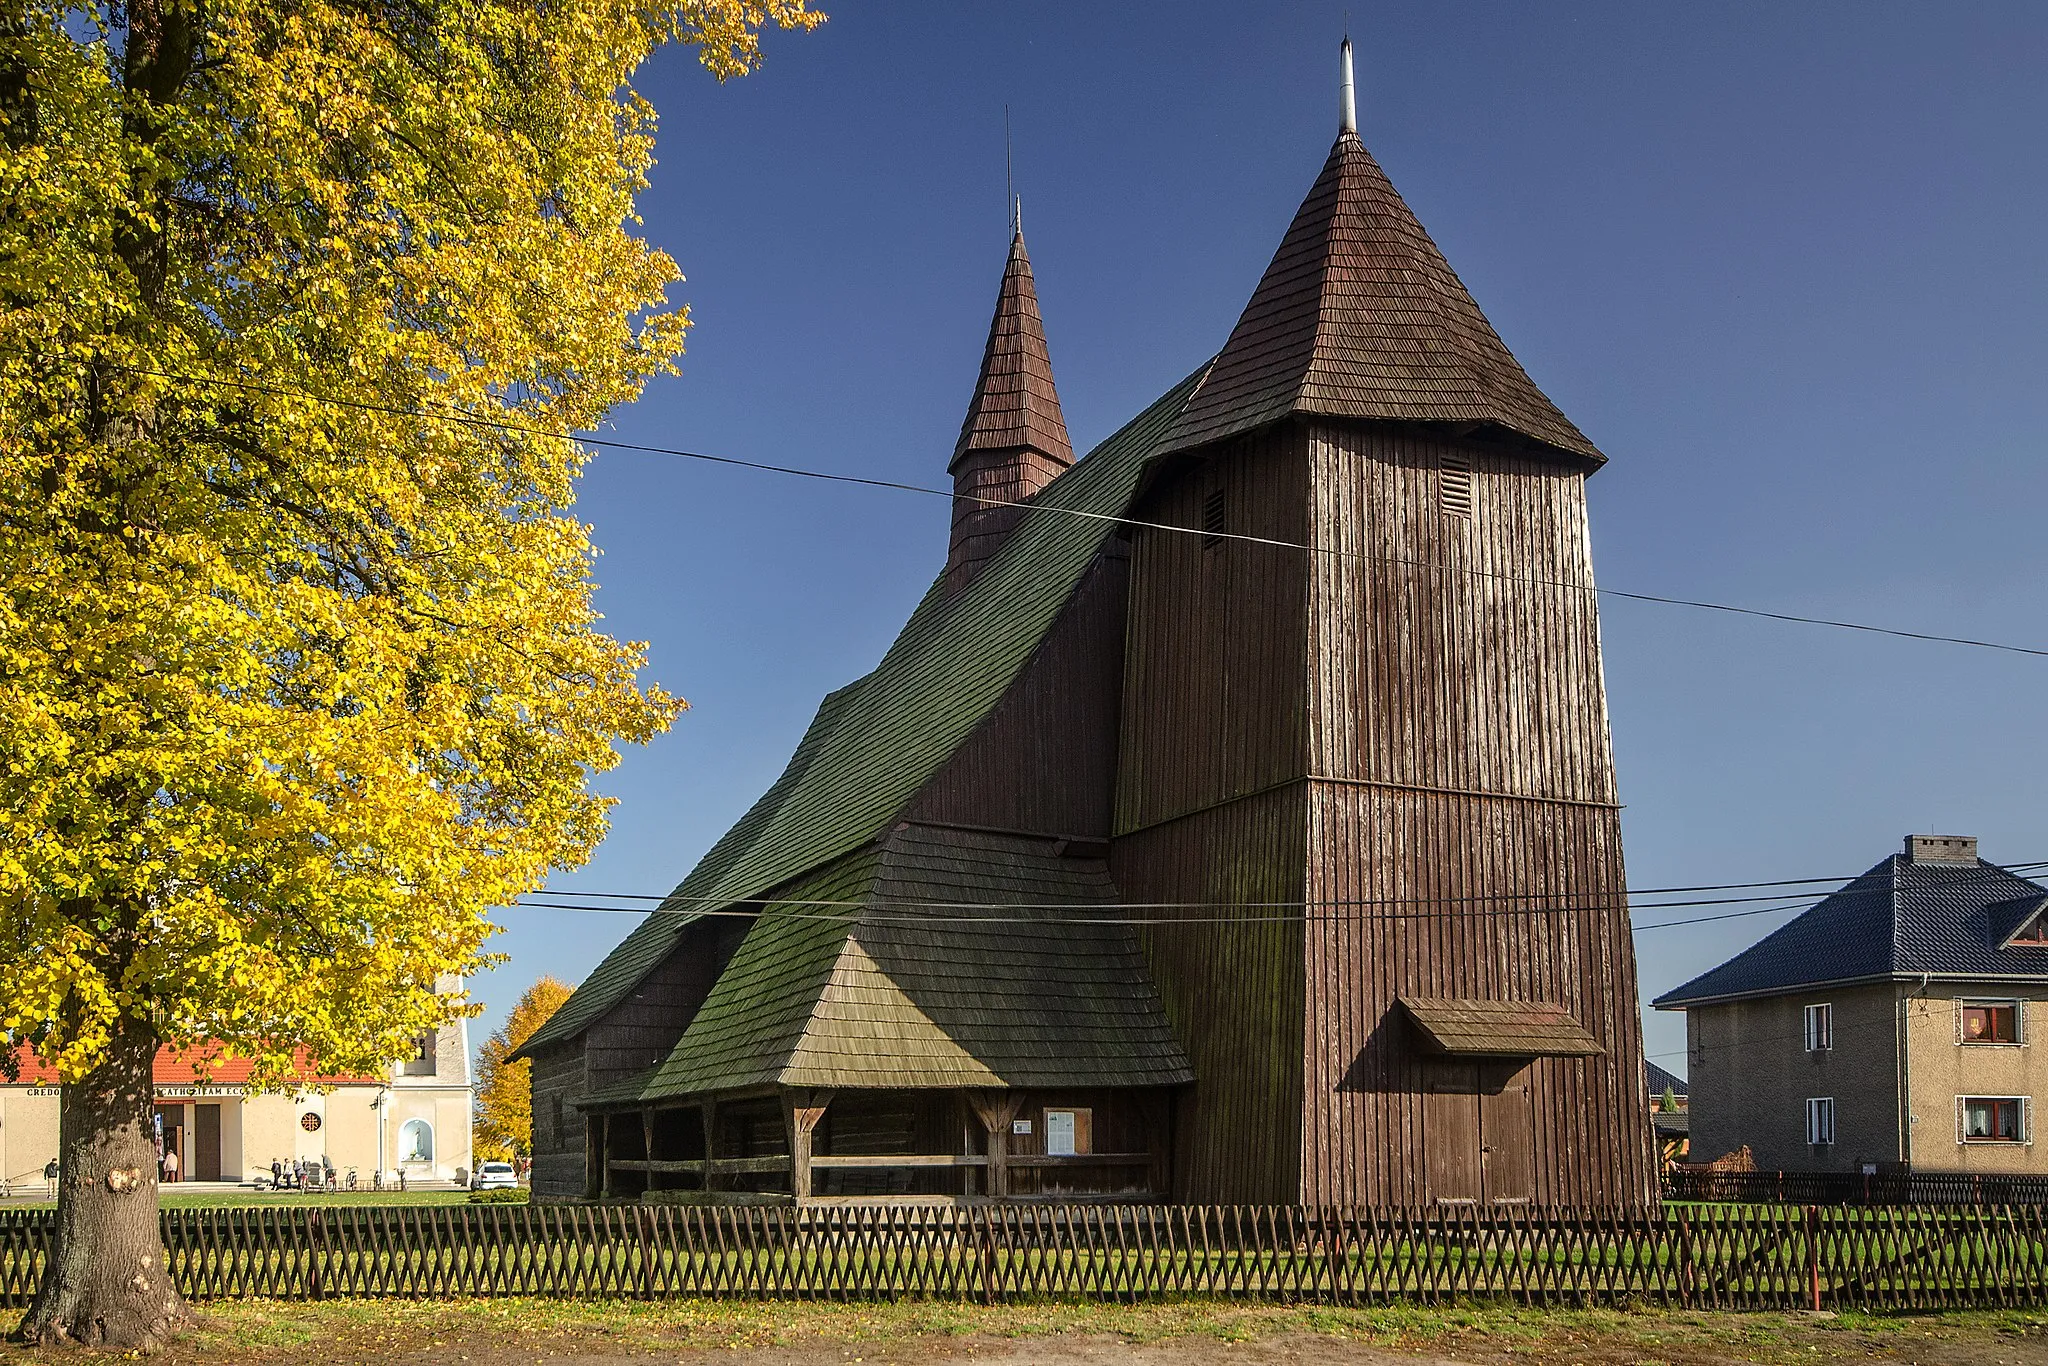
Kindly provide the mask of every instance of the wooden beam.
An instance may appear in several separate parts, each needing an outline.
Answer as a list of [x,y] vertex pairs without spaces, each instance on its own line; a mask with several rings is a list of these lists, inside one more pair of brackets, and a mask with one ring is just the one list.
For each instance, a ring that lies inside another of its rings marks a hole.
[[651,1106],[644,1106],[641,1111],[641,1123],[643,1139],[643,1157],[646,1161],[643,1169],[648,1172],[647,1191],[656,1189],[654,1161],[654,1112]]
[[978,1154],[886,1154],[882,1155],[820,1155],[809,1158],[812,1168],[865,1169],[971,1167],[980,1168],[989,1166],[989,1158]]
[[829,1090],[794,1090],[783,1093],[783,1104],[789,1151],[792,1195],[798,1204],[807,1203],[812,1197],[813,1138],[815,1129],[825,1114],[833,1093]]
[[706,1096],[701,1105],[704,1145],[704,1155],[702,1171],[702,1188],[706,1193],[717,1189],[718,1167],[716,1149],[717,1130],[716,1117],[716,1101]]
[[1008,1142],[1011,1125],[1021,1109],[1023,1098],[1017,1091],[967,1091],[968,1101],[986,1130],[986,1195],[992,1199],[1008,1198],[1009,1184],[1007,1173]]

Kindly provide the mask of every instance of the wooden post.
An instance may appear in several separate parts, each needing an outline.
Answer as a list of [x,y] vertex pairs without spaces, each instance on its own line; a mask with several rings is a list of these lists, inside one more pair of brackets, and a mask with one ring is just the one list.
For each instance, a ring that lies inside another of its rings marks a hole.
[[1816,1205],[1808,1205],[1805,1210],[1811,1310],[1818,1313],[1822,1309],[1820,1256],[1820,1208]]
[[591,1129],[596,1157],[599,1181],[598,1192],[600,1198],[609,1199],[613,1194],[609,1146],[610,1116],[603,1112],[594,1112],[588,1118]]
[[641,1113],[643,1140],[643,1157],[647,1164],[644,1191],[653,1191],[656,1187],[657,1176],[653,1167],[654,1155],[654,1114],[651,1106],[644,1106]]
[[716,1102],[707,1096],[702,1103],[701,1110],[704,1140],[704,1156],[702,1180],[702,1188],[706,1193],[716,1189],[715,1151],[716,1147]]
[[1011,1125],[1021,1109],[1023,1096],[1015,1091],[973,1091],[968,1093],[968,1099],[987,1134],[986,1196],[991,1199],[1005,1199],[1009,1194],[1007,1151]]
[[797,1204],[808,1203],[812,1198],[812,1154],[814,1131],[824,1115],[833,1093],[828,1090],[783,1092],[784,1112],[791,1163],[791,1191]]

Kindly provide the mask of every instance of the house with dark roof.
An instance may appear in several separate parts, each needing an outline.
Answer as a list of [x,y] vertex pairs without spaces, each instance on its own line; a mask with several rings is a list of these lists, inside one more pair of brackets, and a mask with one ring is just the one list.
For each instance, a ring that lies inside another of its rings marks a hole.
[[1687,1014],[1692,1155],[1702,1161],[1748,1144],[1761,1170],[2048,1173],[2048,1154],[2038,1153],[2033,1140],[2033,1100],[2048,1090],[2048,888],[1980,858],[1971,836],[1908,836],[1903,848],[1729,961],[1656,998],[1654,1006]]
[[1014,231],[979,376],[952,459],[954,518],[944,567],[874,671],[825,698],[784,773],[531,1039],[537,1196],[695,1200],[1050,1199],[1637,1206],[1652,1200],[1654,1177],[1584,491],[1604,457],[1528,378],[1362,143],[1349,113],[1349,47],[1339,136],[1222,351],[1078,460],[1069,445],[1022,233]]

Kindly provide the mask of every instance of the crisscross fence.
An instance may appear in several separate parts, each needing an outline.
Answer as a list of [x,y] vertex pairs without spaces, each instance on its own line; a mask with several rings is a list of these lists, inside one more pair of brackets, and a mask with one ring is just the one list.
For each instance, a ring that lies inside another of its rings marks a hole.
[[[2048,1212],[2037,1206],[1676,1206],[1636,1216],[1507,1208],[1402,1214],[1339,1208],[1087,1205],[790,1207],[577,1205],[263,1207],[165,1210],[161,1220],[172,1274],[191,1299],[514,1296],[562,1297],[1014,1300],[1061,1297],[1129,1302],[1189,1297],[1358,1305],[1492,1298],[1553,1307],[1631,1303],[1731,1309],[2016,1307],[2048,1304]],[[33,1294],[54,1227],[51,1211],[0,1212],[0,1307],[24,1307]]]

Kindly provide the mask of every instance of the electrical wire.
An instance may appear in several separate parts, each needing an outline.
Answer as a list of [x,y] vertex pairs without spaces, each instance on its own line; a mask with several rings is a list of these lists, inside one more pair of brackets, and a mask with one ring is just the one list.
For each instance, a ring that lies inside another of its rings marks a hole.
[[850,475],[595,436],[566,434],[506,421],[339,398],[241,380],[185,374],[108,362],[112,368],[156,378],[280,396],[335,407],[581,443],[608,449],[658,455],[788,476],[949,498],[963,497],[986,507],[1018,507],[1026,513],[1049,512],[1143,529],[1269,546],[1344,559],[1357,559],[1450,570],[1473,577],[1584,592],[1631,601],[1690,608],[1918,641],[1956,645],[2036,657],[2048,657],[2048,648],[1948,635],[1688,598],[1654,594],[1481,570],[1373,552],[1349,551],[1274,538],[1173,525],[1036,501],[957,494],[954,490],[871,477]]
[[[600,913],[661,914],[751,919],[771,909],[779,919],[849,922],[859,918],[871,922],[996,924],[1165,926],[1359,922],[1442,919],[1446,914],[1441,907],[1502,899],[1557,901],[1541,893],[1460,895],[1413,899],[1427,906],[1413,911],[1336,913],[1313,911],[1309,907],[1371,906],[1389,904],[1371,899],[1335,899],[1322,901],[1053,903],[838,900],[818,898],[764,898],[720,901],[697,910],[656,907],[644,912],[637,906],[575,901],[572,893],[538,893],[547,900],[522,899],[513,905],[518,909]],[[1766,897],[1741,897],[1659,902],[1631,907],[1632,912],[1762,901],[1774,903],[1707,915],[1631,924],[1635,933],[1795,911],[1814,903],[1816,893],[1805,892]],[[1463,919],[1568,914],[1577,909],[1601,908],[1544,905],[1518,908],[1484,908],[1451,913]],[[1103,911],[1219,910],[1303,911],[1301,915],[1115,916],[1098,914]],[[2014,873],[2048,867],[2048,860],[2007,865],[2002,871]],[[1026,910],[1068,915],[1001,915]],[[1726,884],[1732,888],[1768,884]],[[609,893],[614,898],[638,894]]]

